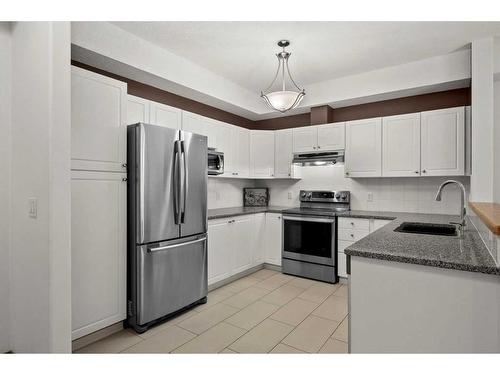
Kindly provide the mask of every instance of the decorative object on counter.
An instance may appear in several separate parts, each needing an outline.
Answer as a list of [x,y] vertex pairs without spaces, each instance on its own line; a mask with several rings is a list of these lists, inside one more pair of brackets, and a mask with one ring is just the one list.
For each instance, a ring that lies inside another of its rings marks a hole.
[[247,207],[258,207],[267,206],[269,203],[269,192],[268,188],[244,188],[244,192],[243,196],[244,206]]
[[[265,90],[261,92],[261,96],[265,101],[268,106],[272,109],[283,113],[298,106],[305,95],[305,89],[300,89],[291,76],[288,65],[288,60],[291,54],[284,49],[291,44],[288,40],[281,40],[276,44],[284,50],[281,52],[276,54],[278,61],[278,68],[274,78],[270,85]],[[273,87],[278,80],[278,76],[281,76],[281,90],[276,90],[272,91]],[[297,91],[287,90],[286,83],[287,78],[290,84],[294,86]]]

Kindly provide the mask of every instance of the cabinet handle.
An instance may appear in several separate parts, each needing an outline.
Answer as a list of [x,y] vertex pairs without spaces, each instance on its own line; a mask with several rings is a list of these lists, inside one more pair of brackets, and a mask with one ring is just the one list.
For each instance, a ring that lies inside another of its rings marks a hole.
[[422,173],[426,173],[426,172],[425,168],[423,171],[422,169]]
[[126,178],[122,178],[122,181],[125,182],[129,179]]
[[349,172],[345,172],[345,175],[348,176],[349,174]]
[[317,148],[320,149],[320,146],[318,144]]
[[354,225],[354,222],[351,222],[351,225]]
[[123,163],[122,166],[123,168],[127,168],[127,164],[125,163]]
[[350,237],[354,238],[354,233],[353,235],[351,232]]
[[315,145],[314,147],[313,145],[313,149],[316,149]]
[[418,171],[414,171],[415,174],[418,174],[420,172]]

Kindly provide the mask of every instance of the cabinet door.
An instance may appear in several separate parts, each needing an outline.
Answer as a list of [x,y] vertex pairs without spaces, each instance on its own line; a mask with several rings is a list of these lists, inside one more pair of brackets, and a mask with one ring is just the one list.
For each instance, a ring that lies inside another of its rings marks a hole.
[[275,132],[275,177],[280,178],[286,178],[291,177],[292,164],[293,154],[293,129],[286,129],[284,130],[280,130]]
[[276,265],[281,266],[282,238],[282,215],[273,213],[266,213],[266,224],[265,228],[266,248],[266,263],[272,264]]
[[346,138],[345,161],[345,173],[346,177],[380,177],[382,170],[382,134],[381,130],[382,126],[382,122],[381,118],[374,118],[362,120],[346,122]]
[[389,177],[415,177],[420,175],[420,113],[384,117],[382,121],[383,146],[382,155],[382,175]]
[[174,129],[179,130],[181,129],[182,119],[182,112],[180,109],[172,107],[159,103],[151,101],[150,104],[150,122],[151,124],[163,126]]
[[126,124],[128,125],[135,124],[141,122],[145,123],[149,123],[149,110],[150,112],[149,105],[150,101],[142,98],[130,95],[127,95],[127,117]]
[[250,174],[250,131],[246,129],[234,126],[233,129],[233,133],[232,137],[233,141],[233,155],[234,155],[236,164],[234,170],[235,175],[241,177],[248,177]]
[[126,168],[122,166],[126,161],[126,131],[127,85],[123,82],[72,66],[71,95],[71,169],[126,172]]
[[465,111],[464,107],[453,108],[423,112],[421,114],[421,170],[422,176],[445,176],[464,175],[465,171]]
[[275,148],[274,131],[263,131],[257,130],[255,131],[251,131],[250,146],[250,168],[251,176],[256,177],[274,177],[274,150]]
[[232,240],[232,244],[231,248],[234,253],[234,261],[232,269],[232,274],[236,274],[252,267],[253,259],[253,249],[255,241],[253,215],[247,216],[239,216],[232,219],[232,223],[230,224]]
[[233,135],[233,126],[219,121],[214,121],[212,126],[216,127],[214,131],[215,131],[217,146],[216,145],[217,150],[224,153],[224,176],[232,176],[235,171],[236,163],[234,142]]
[[253,259],[253,266],[259,265],[264,263],[266,258],[266,237],[265,233],[266,217],[265,213],[254,214],[254,228]]
[[203,121],[202,116],[192,113],[186,111],[182,111],[182,130],[202,135],[207,136],[206,123]]
[[208,224],[208,283],[209,285],[229,277],[231,273],[233,261],[232,257],[235,249],[232,248],[232,243],[231,226],[228,219],[222,220],[211,220]]
[[71,216],[72,290],[72,339],[78,338],[123,320],[126,319],[126,183],[122,180],[127,175],[123,173],[72,171],[71,196],[72,212]]
[[315,151],[317,148],[317,141],[318,137],[317,132],[317,127],[313,126],[309,126],[307,127],[293,128],[293,152],[295,153]]
[[343,122],[341,123],[335,123],[316,126],[317,130],[317,144],[318,150],[323,151],[345,150],[345,123]]

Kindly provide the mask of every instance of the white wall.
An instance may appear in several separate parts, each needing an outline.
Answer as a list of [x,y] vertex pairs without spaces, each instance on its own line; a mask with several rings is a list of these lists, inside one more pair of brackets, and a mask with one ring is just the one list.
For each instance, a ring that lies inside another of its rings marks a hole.
[[[14,352],[71,352],[70,239],[70,80],[70,23],[30,22],[21,22],[12,26],[12,150],[11,157],[12,183],[11,290],[11,347]],[[36,197],[38,201],[38,215],[36,219],[28,217],[28,197]]]
[[472,136],[472,162],[471,193],[470,200],[478,202],[491,202],[493,199],[493,160],[494,156],[493,147],[493,48],[493,38],[482,39],[472,42],[472,56],[471,60],[472,74],[471,92]]
[[[374,178],[354,179],[344,178],[344,165],[330,166],[302,167],[302,179],[297,181],[285,180],[260,180],[256,182],[257,186],[266,186],[270,188],[270,204],[280,206],[299,206],[299,193],[300,189],[323,190],[351,190],[351,210],[372,210],[408,212],[459,214],[460,198],[458,190],[455,186],[449,186],[444,190],[441,203],[433,200],[441,182],[449,178],[442,177],[396,178]],[[452,177],[463,183],[469,190],[469,177]],[[373,202],[367,202],[367,196],[370,191],[373,195]],[[288,199],[288,192],[291,192],[292,200]]]
[[[494,154],[493,167],[494,171],[493,192],[493,201],[500,204],[500,76],[498,80],[494,82],[494,149]],[[500,60],[500,51],[497,59]]]
[[10,248],[10,175],[11,111],[11,45],[10,24],[6,22],[0,22],[0,131],[0,231],[0,338],[0,354],[10,350],[9,341],[9,310],[10,306],[9,299],[9,280],[10,276],[9,267],[10,260],[9,256]]

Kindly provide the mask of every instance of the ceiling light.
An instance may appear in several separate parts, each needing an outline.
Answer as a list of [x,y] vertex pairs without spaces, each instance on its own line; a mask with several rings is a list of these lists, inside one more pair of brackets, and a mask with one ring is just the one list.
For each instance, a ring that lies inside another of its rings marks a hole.
[[[298,106],[305,95],[304,89],[300,89],[291,76],[288,65],[288,60],[291,54],[284,49],[291,43],[287,40],[282,40],[278,42],[278,46],[283,48],[282,52],[276,54],[278,61],[278,68],[275,76],[272,82],[267,89],[261,92],[261,96],[265,101],[268,106],[272,109],[283,113]],[[278,80],[279,75],[281,78],[281,90],[272,90]],[[286,88],[286,81],[288,78],[293,86],[291,90]]]

